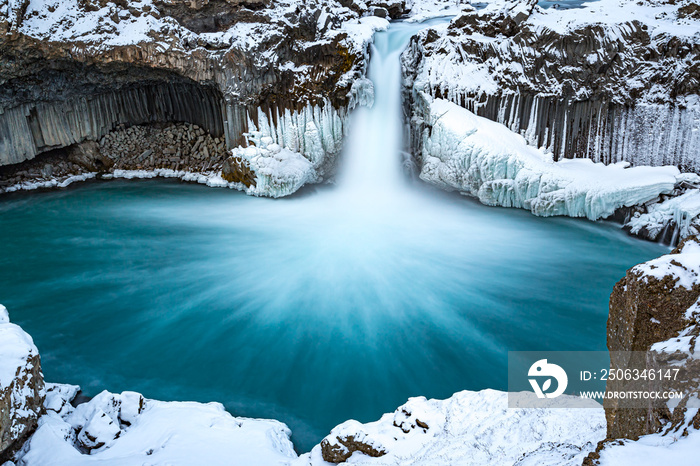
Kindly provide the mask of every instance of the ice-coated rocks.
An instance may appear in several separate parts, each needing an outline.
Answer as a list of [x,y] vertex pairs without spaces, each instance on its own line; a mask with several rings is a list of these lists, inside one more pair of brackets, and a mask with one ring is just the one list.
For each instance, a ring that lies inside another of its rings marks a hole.
[[38,350],[34,344],[32,338],[17,325],[10,323],[8,313],[5,307],[0,304],[0,463],[6,460],[36,428],[38,418],[42,411],[45,394],[43,378]]
[[523,137],[512,132],[503,125],[475,115],[467,110],[443,99],[434,99],[423,93],[420,97],[422,111],[415,117],[421,119],[422,151],[419,157],[420,178],[442,188],[476,196],[485,205],[525,208],[540,216],[564,215],[594,220],[607,217],[623,206],[632,206],[655,199],[659,194],[673,192],[680,171],[674,167],[631,167],[625,164],[604,165],[587,159],[553,161],[550,154],[528,145]]

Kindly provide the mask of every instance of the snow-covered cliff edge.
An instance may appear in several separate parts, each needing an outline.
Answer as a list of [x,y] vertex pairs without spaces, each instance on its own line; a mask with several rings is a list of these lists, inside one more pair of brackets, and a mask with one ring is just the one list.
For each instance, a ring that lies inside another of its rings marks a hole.
[[20,447],[22,442],[33,432],[37,425],[37,420],[43,409],[44,394],[44,384],[38,350],[34,344],[31,337],[18,326],[10,322],[8,313],[4,306],[0,305],[0,463],[4,462]]
[[[700,15],[696,4],[688,0],[674,2],[656,1],[602,0],[583,4],[581,8],[544,10],[533,0],[525,2],[494,1],[479,9],[465,7],[445,30],[425,30],[413,39],[403,57],[408,115],[414,111],[412,95],[421,92],[453,102],[479,115],[501,123],[523,136],[532,146],[546,148],[556,159],[585,157],[608,164],[624,161],[637,165],[675,165],[686,171],[700,171],[700,102],[698,98],[700,87]],[[420,152],[420,138],[417,134],[412,141],[414,153]]]

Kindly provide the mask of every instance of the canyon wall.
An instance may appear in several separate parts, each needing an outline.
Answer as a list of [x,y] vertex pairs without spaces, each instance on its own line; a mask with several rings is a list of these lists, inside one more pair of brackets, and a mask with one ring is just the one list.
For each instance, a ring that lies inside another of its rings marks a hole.
[[95,141],[120,126],[181,122],[196,124],[215,138],[223,137],[229,149],[247,143],[244,135],[263,113],[281,129],[277,116],[302,115],[327,106],[343,118],[349,109],[364,99],[353,85],[365,73],[368,43],[375,28],[384,24],[360,19],[363,10],[350,3],[350,8],[331,0],[306,2],[234,1],[215,0],[191,2],[157,1],[108,3],[100,0],[30,1],[1,0],[0,5],[0,127],[0,165],[17,164],[45,152],[89,141]]
[[[608,164],[623,161],[638,165],[676,165],[684,171],[700,171],[700,42],[698,14],[692,2],[644,2],[640,4],[603,1],[586,4],[584,8],[567,10],[542,9],[533,0],[526,2],[495,2],[482,9],[466,10],[443,31],[426,30],[414,37],[403,57],[405,85],[406,115],[414,116],[416,92],[422,92],[451,101],[479,115],[501,123],[524,137],[532,145],[553,153],[554,160],[585,157]],[[411,137],[411,147],[414,154],[420,154],[420,137]],[[413,134],[421,131],[416,125],[420,118],[411,120]]]

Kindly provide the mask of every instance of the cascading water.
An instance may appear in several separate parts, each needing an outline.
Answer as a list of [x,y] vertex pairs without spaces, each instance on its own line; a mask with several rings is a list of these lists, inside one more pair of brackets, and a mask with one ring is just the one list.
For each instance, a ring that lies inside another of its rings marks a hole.
[[[339,177],[339,187],[345,193],[351,192],[354,196],[361,192],[373,194],[377,191],[395,191],[406,186],[398,155],[402,145],[401,85],[400,54],[405,48],[408,41],[418,28],[427,26],[407,23],[393,23],[389,31],[377,33],[371,49],[371,58],[369,70],[369,77],[374,84],[375,104],[370,108],[359,108],[353,113],[347,145],[343,170]],[[434,23],[442,20],[433,20]]]
[[112,181],[41,194],[5,196],[0,202],[0,302],[8,307],[14,320],[31,333],[41,352],[46,380],[81,385],[88,397],[102,391],[137,390],[149,398],[222,402],[236,415],[279,419],[290,425],[298,450],[307,451],[337,424],[348,419],[371,421],[403,404],[409,396],[446,397],[462,389],[505,388],[507,350],[604,350],[608,295],[627,268],[668,251],[661,246],[628,238],[615,226],[565,218],[537,218],[522,210],[489,208],[470,199],[403,183],[398,152],[401,144],[398,55],[409,35],[424,25],[398,23],[377,36],[369,72],[376,85],[376,106],[356,112],[338,186],[310,188],[298,196],[276,200],[249,197],[230,191],[164,181]]

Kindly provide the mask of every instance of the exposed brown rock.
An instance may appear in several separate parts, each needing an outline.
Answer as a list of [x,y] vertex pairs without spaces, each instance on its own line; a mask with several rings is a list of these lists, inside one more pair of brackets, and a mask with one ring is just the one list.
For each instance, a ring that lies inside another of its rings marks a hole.
[[[645,408],[629,408],[624,401],[616,399],[606,400],[607,438],[599,443],[596,450],[589,455],[584,462],[584,466],[599,465],[600,452],[608,445],[618,443],[620,439],[637,439],[641,436],[659,432],[681,436],[688,435],[688,429],[700,427],[700,412],[687,422],[687,404],[691,396],[700,394],[700,380],[696,377],[700,370],[700,361],[689,353],[663,350],[654,345],[661,342],[676,341],[681,334],[690,338],[690,347],[694,348],[700,333],[697,314],[687,312],[697,301],[700,296],[700,284],[696,283],[689,288],[678,284],[679,278],[669,274],[659,278],[645,274],[643,269],[635,268],[629,270],[624,278],[615,285],[610,301],[607,336],[608,349],[611,353],[611,370],[631,368],[640,368],[650,370],[673,367],[679,371],[675,379],[661,383],[657,381],[629,381],[608,379],[606,388],[608,392],[640,389],[684,392],[684,396],[676,406],[667,404],[665,400],[653,400],[648,402]],[[688,236],[670,254],[678,256],[678,260],[671,258],[670,264],[681,269],[686,269],[682,255],[685,246],[700,244],[700,240],[694,236]]]
[[385,451],[377,449],[373,446],[356,439],[352,434],[346,437],[336,437],[336,442],[331,443],[325,438],[321,443],[322,456],[325,461],[336,464],[344,462],[357,450],[371,457],[380,457],[386,454]]
[[[607,345],[611,355],[611,369],[634,367],[656,367],[663,361],[655,359],[646,361],[642,360],[633,360],[643,357],[642,352],[648,352],[654,343],[665,341],[676,336],[691,323],[685,318],[686,311],[700,298],[700,285],[696,284],[690,289],[675,285],[678,279],[668,275],[660,279],[645,275],[634,268],[629,270],[624,278],[616,284],[611,295],[607,331]],[[609,400],[606,404],[606,415],[608,426],[607,436],[612,439],[621,438],[637,439],[641,435],[657,432],[663,422],[669,421],[673,416],[662,402],[647,408],[628,408],[621,406],[619,400]],[[608,379],[607,390],[620,391],[625,387],[626,382]],[[677,255],[686,243],[698,241],[696,237],[692,236],[685,239],[672,253]],[[618,352],[637,352],[630,355]]]
[[99,145],[93,141],[86,141],[82,143],[74,145],[68,148],[68,160],[84,168],[89,171],[96,172],[101,172],[110,168],[114,165],[114,161],[101,153]]
[[239,157],[233,157],[233,156],[226,159],[223,164],[222,171],[222,178],[230,182],[242,183],[247,187],[256,186],[255,173],[251,170],[247,161]]

